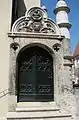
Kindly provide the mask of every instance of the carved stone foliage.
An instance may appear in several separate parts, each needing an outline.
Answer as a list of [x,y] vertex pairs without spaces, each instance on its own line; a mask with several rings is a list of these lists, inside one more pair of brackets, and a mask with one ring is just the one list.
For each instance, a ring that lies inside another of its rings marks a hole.
[[59,33],[58,27],[55,22],[47,18],[46,13],[45,15],[45,11],[40,8],[36,7],[31,8],[29,11],[27,11],[25,16],[18,19],[14,24],[12,28],[12,32],[32,32],[36,33],[34,32],[39,33],[51,33],[55,34],[58,33],[59,35]]

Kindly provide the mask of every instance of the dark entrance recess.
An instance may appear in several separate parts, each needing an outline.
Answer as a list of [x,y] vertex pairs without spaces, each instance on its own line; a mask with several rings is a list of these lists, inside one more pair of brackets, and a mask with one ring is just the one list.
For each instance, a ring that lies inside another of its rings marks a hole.
[[54,98],[54,94],[53,77],[53,60],[51,56],[46,50],[36,46],[37,47],[32,47],[25,49],[27,50],[22,51],[18,58],[18,79],[17,86],[18,90],[17,88],[18,93],[17,91],[18,102],[25,102],[29,101],[27,102],[44,101],[42,102],[47,101],[52,101]]

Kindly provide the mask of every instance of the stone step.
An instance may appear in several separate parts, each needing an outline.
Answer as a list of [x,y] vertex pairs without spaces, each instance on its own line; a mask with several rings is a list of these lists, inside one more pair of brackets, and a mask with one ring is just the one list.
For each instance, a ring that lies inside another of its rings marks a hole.
[[31,120],[29,119],[34,120],[51,120],[53,117],[53,120],[71,120],[71,114],[70,114],[66,112],[62,112],[56,111],[58,112],[53,111],[55,112],[51,111],[38,111],[34,112],[30,111],[32,112],[9,112],[7,115],[7,120]]
[[46,103],[40,102],[36,103],[38,102],[32,103],[28,103],[30,102],[26,103],[21,103],[17,104],[16,109],[17,112],[24,112],[33,111],[31,112],[40,111],[59,111],[60,110],[58,106],[57,106],[55,102],[51,103],[51,102]]
[[46,106],[47,107],[49,106],[52,107],[50,106],[55,107],[57,106],[56,102],[19,102],[18,104],[17,102],[17,107],[41,107],[39,106],[45,107]]
[[16,112],[30,112],[33,111],[31,112],[42,111],[59,111],[61,109],[57,108],[49,107],[44,107],[41,106],[37,107],[16,107]]
[[15,112],[9,112],[7,115],[7,120],[53,120],[51,119],[56,120],[71,120],[71,114],[70,114],[65,111],[61,111],[58,106],[57,106],[55,102],[31,102],[33,103],[29,102],[24,103],[20,102],[22,103],[17,103],[16,110]]

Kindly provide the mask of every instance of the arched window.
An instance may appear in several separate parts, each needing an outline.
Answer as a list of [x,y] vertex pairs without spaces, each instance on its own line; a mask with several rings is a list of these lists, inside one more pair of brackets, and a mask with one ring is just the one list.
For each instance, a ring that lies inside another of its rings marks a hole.
[[18,72],[18,76],[17,89],[18,87],[17,91],[17,94],[18,102],[35,101],[52,101],[54,98],[54,93],[53,76],[53,60],[50,54],[44,49],[37,46],[33,47],[28,48],[21,52],[19,56],[18,57],[17,63],[18,69],[17,67]]

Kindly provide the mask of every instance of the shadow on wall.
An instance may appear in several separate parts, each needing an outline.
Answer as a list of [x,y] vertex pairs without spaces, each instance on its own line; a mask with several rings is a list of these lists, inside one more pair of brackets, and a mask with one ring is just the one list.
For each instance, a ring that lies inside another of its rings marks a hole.
[[24,0],[13,0],[12,5],[12,19],[11,28],[13,24],[19,17],[26,15],[25,14],[26,10],[26,6],[25,5]]
[[25,15],[26,10],[26,6],[25,5],[24,0],[18,0],[18,18]]

